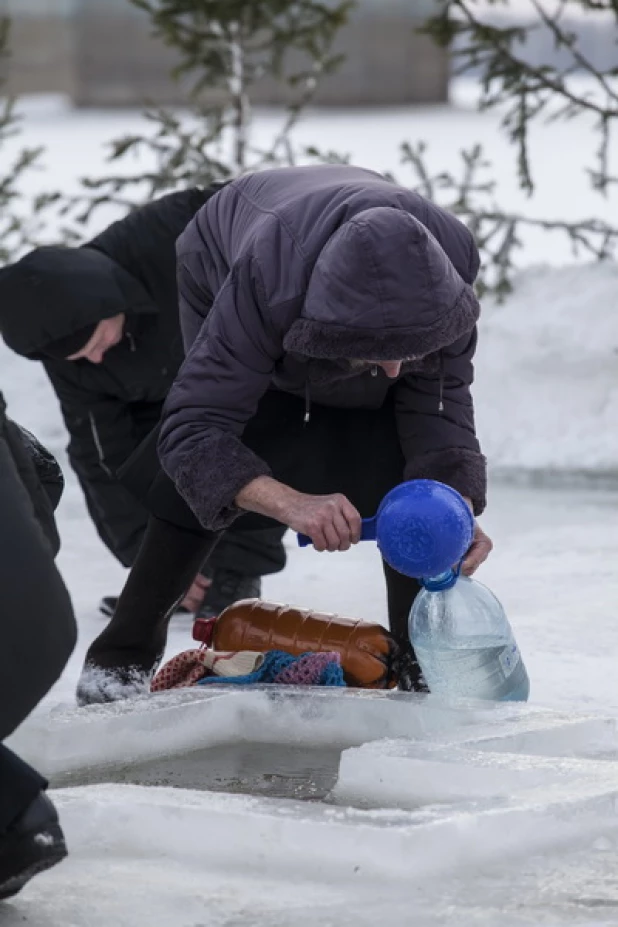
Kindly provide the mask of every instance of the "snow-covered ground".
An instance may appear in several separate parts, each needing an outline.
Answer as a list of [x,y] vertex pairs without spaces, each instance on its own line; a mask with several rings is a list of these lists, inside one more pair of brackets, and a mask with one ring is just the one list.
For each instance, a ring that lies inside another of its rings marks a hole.
[[[587,927],[615,924],[618,905],[618,688],[616,684],[618,491],[596,488],[510,486],[493,481],[484,524],[497,546],[481,577],[503,600],[525,657],[532,683],[531,703],[524,707],[463,706],[454,710],[431,700],[323,694],[273,698],[269,693],[192,692],[146,699],[131,705],[74,709],[72,693],[85,648],[103,625],[95,606],[102,595],[118,592],[125,574],[102,546],[88,520],[77,484],[67,467],[67,489],[58,515],[64,547],[58,561],[72,593],[80,628],[79,645],[61,681],[15,737],[16,746],[55,777],[107,762],[130,767],[159,754],[175,762],[187,752],[249,741],[268,754],[268,743],[327,745],[343,751],[333,805],[130,785],[91,785],[55,791],[72,852],[69,862],[37,880],[0,914],[2,925],[160,927],[255,927],[396,925],[575,925]],[[532,473],[614,474],[618,450],[613,412],[618,328],[614,307],[618,270],[611,266],[527,269],[505,307],[486,306],[478,359],[476,394],[479,428],[493,469]],[[453,158],[453,136],[463,145],[483,135],[494,157],[507,156],[492,114],[478,115],[463,109],[317,115],[305,126],[306,140],[353,151],[357,161],[378,168],[394,166],[395,143],[404,136],[429,137],[443,164]],[[384,621],[384,593],[376,550],[365,544],[346,555],[321,555],[289,545],[289,568],[265,582],[264,596]],[[38,105],[27,108],[26,142],[46,142],[48,171],[36,183],[68,187],[76,174],[101,168],[101,141],[138,126],[136,114],[74,113]],[[0,349],[0,381],[12,415],[38,434],[66,465],[64,432],[55,400],[40,368]],[[533,208],[567,215],[596,209],[572,179],[573,167],[594,144],[571,126],[540,130],[535,143],[562,156],[540,165],[542,188]],[[566,257],[550,238],[526,240],[526,258],[555,264]],[[190,623],[176,618],[168,645],[170,655],[190,646]],[[506,176],[502,187],[516,206],[519,195]],[[272,115],[263,114],[257,131],[266,131]]]
[[618,316],[615,309],[618,292],[618,264],[611,262],[601,265],[532,268],[522,272],[507,303],[498,307],[487,301],[483,309],[477,358],[475,394],[479,435],[492,468],[513,475],[543,476],[549,483],[566,474],[607,478],[614,482],[618,476],[618,435],[615,412],[618,400]]

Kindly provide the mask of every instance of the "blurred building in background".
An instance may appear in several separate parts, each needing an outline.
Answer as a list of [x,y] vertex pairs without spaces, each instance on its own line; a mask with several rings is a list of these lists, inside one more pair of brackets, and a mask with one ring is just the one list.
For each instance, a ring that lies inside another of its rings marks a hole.
[[[183,87],[170,79],[169,73],[176,61],[172,52],[152,37],[148,17],[126,0],[0,0],[0,9],[12,16],[11,60],[7,64],[10,91],[16,94],[49,92],[66,94],[79,106],[135,106],[148,100],[158,104],[183,102]],[[347,27],[342,30],[336,48],[347,56],[340,70],[322,83],[316,102],[325,105],[346,106],[444,102],[448,96],[449,56],[415,30],[435,8],[435,0],[359,0]],[[282,88],[270,81],[257,85],[252,96],[255,103],[275,104],[283,102]]]

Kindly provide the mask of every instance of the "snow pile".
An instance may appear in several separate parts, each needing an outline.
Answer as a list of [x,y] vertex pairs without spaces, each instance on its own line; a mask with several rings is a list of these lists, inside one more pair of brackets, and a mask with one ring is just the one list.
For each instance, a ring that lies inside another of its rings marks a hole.
[[491,467],[497,472],[562,473],[618,478],[618,430],[615,423],[618,404],[618,313],[615,308],[618,291],[618,264],[605,264],[529,269],[518,276],[514,291],[501,307],[488,301],[484,307],[476,366],[475,396],[478,430]]

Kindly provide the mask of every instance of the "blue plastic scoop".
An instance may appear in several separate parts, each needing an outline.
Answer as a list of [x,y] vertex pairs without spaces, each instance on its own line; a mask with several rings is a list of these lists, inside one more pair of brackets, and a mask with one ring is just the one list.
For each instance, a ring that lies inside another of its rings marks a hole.
[[[460,562],[471,545],[474,532],[474,517],[463,497],[455,490],[437,481],[419,479],[403,483],[391,490],[382,501],[375,517],[363,520],[361,540],[375,540],[383,558],[394,569],[403,574],[417,579],[438,576]],[[311,539],[304,535],[298,535],[299,546],[311,545]]]

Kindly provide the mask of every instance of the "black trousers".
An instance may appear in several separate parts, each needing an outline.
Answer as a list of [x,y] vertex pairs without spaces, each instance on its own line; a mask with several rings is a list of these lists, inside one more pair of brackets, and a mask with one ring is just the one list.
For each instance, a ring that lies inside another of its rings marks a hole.
[[205,572],[210,578],[215,570],[230,570],[248,576],[263,576],[275,574],[282,571],[286,564],[286,555],[283,543],[286,527],[274,523],[261,531],[248,531],[232,527],[213,551],[209,559]]
[[[52,550],[35,515],[32,500],[20,479],[4,433],[4,421],[0,415],[0,742],[10,735],[27,716],[59,677],[76,642],[76,626],[69,595],[54,564]],[[8,827],[46,784],[43,778],[0,744],[0,833]]]
[[[274,477],[300,491],[312,494],[344,493],[365,518],[374,515],[384,495],[403,479],[404,461],[397,434],[393,404],[389,401],[380,410],[338,409],[314,404],[309,422],[304,424],[304,403],[296,397],[272,390],[264,397],[243,435],[243,442],[269,463]],[[166,642],[167,624],[175,603],[182,597],[200,563],[208,562],[222,534],[204,530],[156,461],[156,439],[143,446],[141,463],[137,463],[131,478],[140,481],[143,495],[152,516],[142,545],[121,596],[113,619],[88,653],[100,665],[112,666],[120,650],[144,666],[161,654]],[[388,612],[391,632],[404,651],[409,649],[407,624],[410,608],[419,588],[417,582],[385,566]],[[247,531],[263,531],[277,523],[252,513],[240,517],[236,523]]]
[[48,783],[37,771],[27,764],[5,746],[0,743],[0,840],[2,835],[32,802],[41,791],[46,789]]
[[[247,530],[241,518],[231,528],[212,552],[204,571],[210,578],[215,570],[231,570],[249,576],[264,576],[274,574],[283,570],[286,564],[286,555],[282,540],[287,528],[275,522],[266,522],[261,530]],[[156,449],[160,428],[159,424],[149,434],[117,472],[118,479],[126,489],[150,511],[152,511],[150,491],[161,471]],[[199,524],[189,512],[189,526],[201,532]]]

